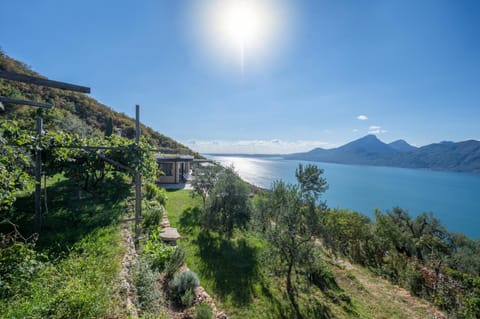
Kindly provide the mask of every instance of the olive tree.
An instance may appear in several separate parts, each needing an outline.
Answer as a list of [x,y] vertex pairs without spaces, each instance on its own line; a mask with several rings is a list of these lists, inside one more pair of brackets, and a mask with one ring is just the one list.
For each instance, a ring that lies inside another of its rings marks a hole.
[[232,237],[235,228],[244,228],[250,220],[252,210],[249,195],[249,188],[245,182],[241,180],[232,167],[229,167],[219,174],[214,186],[209,195],[206,209],[203,215],[203,223],[206,228],[214,230],[228,238]]
[[214,165],[205,166],[199,165],[194,168],[194,177],[191,183],[194,193],[198,194],[202,198],[204,211],[206,208],[206,200],[210,192],[215,185],[216,178],[218,173],[219,166]]
[[318,226],[321,212],[325,209],[325,203],[318,201],[321,194],[328,188],[326,180],[321,176],[324,171],[313,165],[308,165],[304,168],[300,163],[296,173],[298,184],[287,184],[282,181],[273,182],[272,190],[266,196],[265,200],[257,200],[256,212],[257,222],[270,245],[272,254],[275,254],[286,277],[286,289],[292,303],[298,312],[294,296],[293,275],[296,268],[309,262],[313,253],[315,237],[318,233]]

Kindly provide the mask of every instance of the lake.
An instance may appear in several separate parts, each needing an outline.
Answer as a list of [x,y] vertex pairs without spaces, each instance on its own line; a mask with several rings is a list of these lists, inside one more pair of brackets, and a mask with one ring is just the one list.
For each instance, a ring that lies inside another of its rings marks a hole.
[[474,174],[432,171],[385,167],[350,165],[290,160],[285,160],[279,157],[221,156],[207,155],[207,157],[216,161],[223,165],[233,164],[236,170],[242,178],[250,183],[263,188],[270,188],[273,181],[280,179],[290,183],[295,183],[295,170],[299,163],[313,163],[323,169],[329,188],[323,197],[330,208],[348,208],[372,217],[375,207],[384,211],[393,207],[398,206],[408,210],[411,216],[415,216],[423,212],[433,212],[435,217],[439,218],[449,231],[462,232],[473,238],[480,238],[480,174]]

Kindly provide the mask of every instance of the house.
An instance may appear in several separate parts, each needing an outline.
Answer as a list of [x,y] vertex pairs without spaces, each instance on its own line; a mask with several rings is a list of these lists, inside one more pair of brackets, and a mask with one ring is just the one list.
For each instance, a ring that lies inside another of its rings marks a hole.
[[164,173],[158,177],[158,183],[163,184],[183,184],[187,181],[190,176],[193,161],[194,157],[189,155],[167,154],[163,154],[156,157],[156,160],[159,166],[159,169]]

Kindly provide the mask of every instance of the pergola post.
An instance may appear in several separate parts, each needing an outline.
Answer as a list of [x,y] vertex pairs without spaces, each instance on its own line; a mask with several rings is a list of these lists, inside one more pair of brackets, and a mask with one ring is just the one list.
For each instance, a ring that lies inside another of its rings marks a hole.
[[41,136],[43,129],[43,121],[42,117],[38,116],[36,124],[37,137],[38,141],[37,142],[37,146],[35,152],[35,225],[34,225],[36,233],[40,234],[41,228],[42,217],[41,206],[41,172],[42,164],[41,153],[41,149],[39,144],[41,140]]
[[[141,209],[142,211],[141,202],[141,175],[138,169],[135,173],[135,232],[136,240],[138,240],[140,236],[140,231]],[[139,120],[140,113],[140,107],[137,103],[136,108],[136,121],[135,126],[136,132],[135,141],[138,148],[140,139],[140,118]]]

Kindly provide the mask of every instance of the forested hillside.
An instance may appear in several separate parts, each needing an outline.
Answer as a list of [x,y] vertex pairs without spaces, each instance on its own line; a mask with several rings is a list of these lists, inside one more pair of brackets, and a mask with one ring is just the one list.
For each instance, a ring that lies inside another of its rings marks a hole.
[[[53,103],[54,108],[48,110],[44,109],[40,110],[30,107],[4,103],[5,110],[0,112],[0,119],[17,120],[22,128],[28,128],[33,129],[37,112],[41,112],[44,119],[44,126],[46,130],[62,131],[68,133],[76,133],[84,137],[90,137],[105,131],[111,118],[114,130],[121,130],[122,137],[133,138],[135,133],[135,124],[133,119],[122,113],[117,112],[111,108],[82,93],[77,93],[1,79],[0,80],[0,95],[6,97],[33,100],[39,102]],[[161,134],[146,126],[141,125],[142,133],[152,146],[156,147],[177,149],[196,156],[200,156],[174,140]],[[8,56],[0,50],[0,70],[40,77],[42,76],[31,70],[27,65]]]

